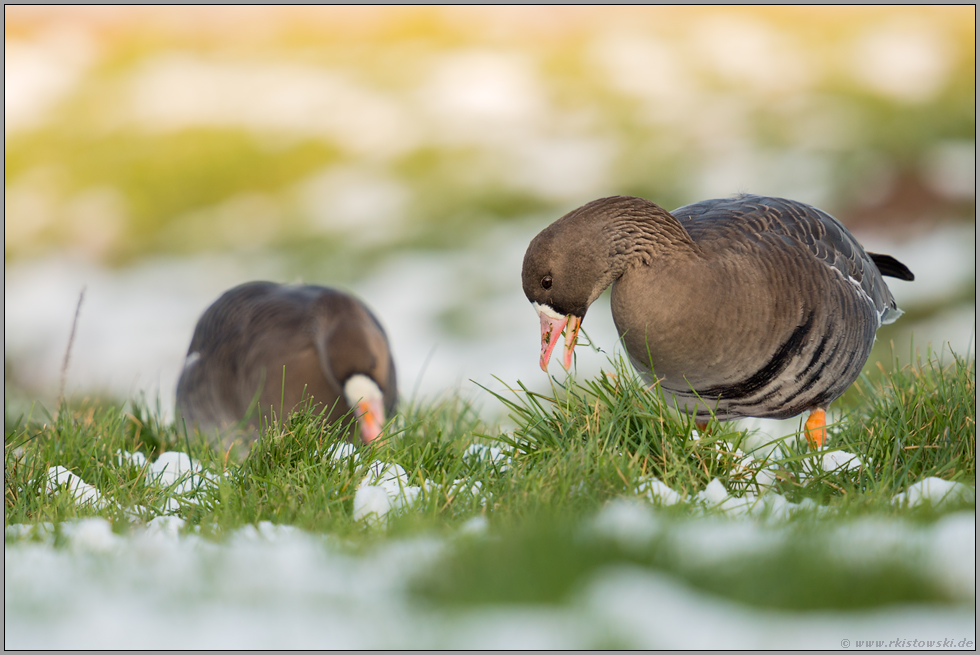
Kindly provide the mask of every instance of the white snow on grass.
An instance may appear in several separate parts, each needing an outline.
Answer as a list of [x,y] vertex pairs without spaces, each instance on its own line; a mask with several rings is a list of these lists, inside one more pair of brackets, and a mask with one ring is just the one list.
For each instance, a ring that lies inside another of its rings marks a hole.
[[353,517],[357,520],[362,520],[373,523],[385,518],[392,509],[391,499],[386,490],[381,487],[373,485],[367,485],[357,489],[355,495],[353,509]]
[[76,504],[83,506],[90,504],[99,508],[107,507],[111,502],[105,499],[97,489],[61,465],[48,468],[46,489],[49,494],[55,494],[61,492],[68,493]]
[[121,548],[122,539],[113,533],[111,524],[104,519],[96,517],[89,517],[70,522],[63,522],[60,527],[62,536],[67,538],[71,548],[79,551],[100,552],[110,552]]
[[[975,515],[967,512],[958,512],[942,518],[931,526],[921,526],[906,520],[875,516],[834,524],[813,537],[818,548],[832,559],[853,567],[863,568],[917,561],[937,585],[952,597],[967,600],[975,596],[976,577],[975,540]],[[626,548],[643,549],[655,539],[664,539],[676,558],[691,566],[736,564],[741,557],[769,553],[781,547],[789,536],[790,524],[714,514],[667,524],[653,507],[634,500],[617,499],[607,504],[590,523],[588,534],[613,541]],[[806,504],[802,503],[797,508],[806,510]]]
[[105,538],[112,531],[102,518],[63,524],[70,546],[60,550],[38,542],[5,543],[5,620],[5,647],[28,648],[42,644],[54,648],[188,648],[355,647],[362,644],[396,647],[401,637],[413,642],[413,625],[399,617],[407,612],[402,590],[408,576],[432,559],[442,546],[427,540],[394,544],[369,557],[353,558],[331,550],[326,540],[291,528],[261,524],[240,529],[224,544],[211,543],[192,534],[175,538],[165,530],[148,530],[131,537]]
[[640,502],[627,499],[616,499],[611,501],[598,513],[589,526],[589,534],[613,540],[624,548],[644,547],[662,532],[661,522],[656,515]]
[[174,539],[178,537],[185,524],[184,520],[180,517],[163,515],[155,518],[148,522],[147,527],[147,534],[151,537],[155,537],[159,536]]
[[975,516],[965,512],[958,512],[944,517],[937,522],[926,545],[928,567],[935,580],[954,597],[975,601],[976,591],[976,525]]
[[359,484],[354,499],[354,518],[372,523],[376,523],[386,518],[392,510],[400,510],[412,507],[421,496],[422,487],[409,484],[407,472],[399,465],[375,460],[368,466],[368,473]]
[[600,623],[620,642],[639,648],[708,650],[713,649],[840,649],[845,640],[855,646],[857,640],[885,640],[946,637],[975,641],[975,616],[972,607],[943,608],[899,607],[847,612],[841,611],[793,612],[749,607],[689,588],[664,573],[626,565],[604,571],[582,594],[582,602],[592,621]]
[[[204,470],[201,465],[182,452],[168,451],[163,453],[153,462],[148,464],[144,454],[118,451],[119,465],[128,465],[147,469],[146,483],[160,488],[164,495],[162,510],[163,514],[175,514],[180,508],[182,503],[198,503],[197,492],[202,488],[209,488],[217,481],[217,476]],[[102,495],[99,490],[66,468],[59,465],[48,468],[46,491],[50,494],[67,493],[78,506],[91,505],[100,509],[111,507],[115,501]],[[159,513],[141,505],[124,509],[133,518]]]
[[168,451],[161,454],[149,467],[150,476],[159,484],[171,488],[175,493],[182,494],[192,491],[197,484],[201,484],[205,479],[213,481],[213,476],[207,475],[201,475],[203,471],[202,467],[185,453],[173,451]]
[[489,529],[489,520],[483,515],[478,515],[469,519],[460,526],[459,530],[459,534],[463,536],[474,536],[485,535]]
[[[161,517],[127,535],[117,535],[103,518],[80,519],[59,524],[67,547],[53,548],[53,537],[24,541],[23,536],[46,530],[9,525],[5,533],[5,647],[13,649],[264,648],[592,648],[611,643],[630,648],[835,648],[845,639],[950,638],[975,640],[974,589],[975,516],[966,512],[949,515],[932,526],[917,527],[900,520],[856,520],[852,530],[838,529],[834,543],[849,552],[870,546],[865,536],[888,528],[888,543],[925,556],[923,571],[964,599],[962,606],[889,606],[857,611],[792,612],[752,607],[696,590],[667,574],[637,566],[616,565],[599,570],[571,601],[557,606],[467,606],[452,609],[418,602],[407,591],[413,577],[441,564],[453,541],[424,537],[392,542],[359,557],[344,552],[333,538],[266,522],[236,530],[221,544],[202,539],[175,517]],[[640,546],[654,538],[664,538],[691,566],[735,562],[745,554],[778,547],[786,532],[751,520],[710,517],[666,522],[647,504],[624,500],[611,503],[592,523],[593,532]],[[459,533],[483,539],[487,519],[475,516]]]
[[[882,607],[857,611],[793,612],[752,607],[696,590],[662,572],[619,564],[599,570],[570,601],[558,606],[469,606],[450,608],[420,602],[407,592],[412,577],[436,567],[457,540],[493,538],[487,517],[479,513],[462,524],[454,537],[393,541],[365,555],[353,556],[337,539],[266,521],[235,530],[221,544],[202,538],[179,517],[165,514],[118,534],[104,518],[83,518],[58,524],[12,525],[5,529],[5,647],[10,648],[321,648],[594,648],[612,643],[628,648],[830,648],[846,639],[883,640],[935,637],[975,640],[975,514],[961,511],[929,524],[876,516],[834,522],[812,536],[815,546],[841,567],[876,568],[897,564],[918,572],[959,605]],[[634,496],[615,499],[582,526],[584,538],[613,540],[627,550],[642,553],[658,541],[682,570],[737,566],[745,558],[767,556],[783,548],[794,535],[793,514],[826,511],[810,499],[794,504],[765,486],[735,496],[716,478],[701,491],[684,495],[652,476],[639,483]],[[415,486],[402,466],[377,460],[369,464],[354,497],[354,517],[383,526],[393,512],[416,511],[428,495],[470,494],[484,505],[489,499],[480,481],[460,479],[439,483],[419,478]],[[120,460],[148,470],[147,483],[157,485],[168,501],[196,502],[195,489],[215,478],[184,453],[168,452],[150,463],[138,454],[120,452]],[[973,497],[970,486],[929,477],[894,497],[895,504],[940,504]],[[49,489],[84,504],[113,502],[63,466],[49,470]],[[834,450],[813,456],[815,467],[847,470],[857,458]],[[356,449],[339,447],[324,456],[329,462],[361,466]],[[481,463],[502,464],[510,459],[481,446],[464,455]],[[659,507],[681,503],[691,510],[684,520]],[[767,466],[766,461],[735,453],[748,466]],[[128,510],[129,517],[152,515]]]
[[650,478],[642,481],[638,486],[636,490],[638,495],[647,497],[652,503],[666,506],[675,504],[682,501],[684,497],[656,478]]
[[[733,495],[717,477],[698,493],[688,496],[682,495],[655,477],[645,478],[636,485],[635,495],[661,507],[685,502],[706,512],[738,516],[748,515],[779,521],[798,511],[824,511],[809,499],[796,504],[770,489],[775,479],[772,465],[736,450],[737,466],[755,483],[754,487],[743,482],[733,484],[743,493]],[[483,491],[483,481],[463,478],[440,484],[420,478],[418,484],[409,484],[409,474],[399,464],[375,460],[367,467],[367,474],[358,485],[354,500],[354,518],[381,525],[391,512],[412,511],[428,496],[455,496],[463,494],[478,498],[483,506],[492,500],[492,495]],[[159,486],[167,493],[162,510],[164,514],[175,514],[182,503],[198,503],[198,490],[215,485],[217,478],[183,452],[167,451],[147,466],[144,454],[119,451],[120,462],[147,469],[147,482]],[[966,484],[931,477],[914,484],[892,499],[895,504],[914,506],[928,503],[938,507],[954,502],[974,499],[975,491]],[[77,504],[105,508],[113,503],[94,487],[64,467],[54,466],[48,470],[47,493],[68,493]],[[816,455],[803,463],[808,470],[829,472],[857,469],[866,465],[856,454],[836,450]],[[495,466],[498,473],[506,471],[512,458],[495,447],[473,444],[464,451],[464,457]],[[361,458],[354,446],[344,443],[327,452],[326,459],[339,465],[352,458],[355,466]],[[126,510],[133,517],[151,515],[150,509],[138,506]]]
[[893,503],[912,506],[928,503],[936,506],[940,506],[957,501],[975,499],[975,490],[962,483],[949,481],[936,477],[929,477],[910,486],[907,491],[897,494],[893,499]]
[[118,464],[121,466],[129,465],[137,468],[141,468],[147,464],[147,457],[141,452],[130,453],[127,451],[119,450],[117,451],[118,459]]
[[[752,470],[753,480],[758,486],[760,493],[756,493],[751,489],[743,491],[740,495],[733,495],[718,478],[712,479],[703,491],[687,496],[680,494],[656,478],[649,478],[641,481],[636,487],[635,492],[637,497],[649,500],[653,505],[664,506],[686,503],[703,514],[735,516],[753,516],[772,521],[786,520],[793,512],[820,512],[824,510],[810,499],[805,499],[799,503],[792,503],[783,496],[770,490],[776,475],[767,467]],[[746,483],[738,483],[739,488],[747,487]],[[763,461],[755,465],[766,465]]]
[[351,443],[338,441],[331,445],[328,449],[326,456],[329,461],[336,462],[343,462],[351,458],[356,464],[360,459],[360,455],[357,450],[357,447]]
[[[441,484],[421,478],[419,485],[410,485],[408,473],[398,464],[375,460],[368,467],[368,473],[358,485],[354,500],[354,518],[368,523],[380,525],[393,513],[413,510],[427,497],[454,497],[460,495],[475,497],[484,506],[492,499],[492,495],[484,492],[482,480],[457,479]],[[477,453],[477,459],[483,456],[501,472],[506,470],[506,465],[495,463],[509,461],[499,450],[485,447],[467,454]],[[496,456],[491,450],[497,450]]]
[[474,443],[467,447],[463,454],[464,459],[487,464],[494,467],[499,472],[505,472],[509,467],[513,455],[496,446],[489,446],[485,444]]
[[856,455],[847,451],[835,450],[823,454],[821,465],[824,471],[833,471],[841,469],[850,470],[863,468],[866,464]]
[[[458,479],[442,484],[422,479],[420,485],[409,484],[409,474],[399,464],[375,460],[367,466],[367,474],[358,485],[354,500],[354,518],[369,523],[382,525],[392,512],[408,511],[417,508],[426,495],[447,496],[468,495],[479,499],[484,507],[492,495],[484,492],[481,480]],[[121,465],[128,464],[147,470],[147,483],[158,486],[163,494],[163,506],[156,511],[139,505],[125,510],[133,519],[157,514],[172,515],[179,511],[182,503],[196,504],[200,502],[199,491],[209,491],[217,481],[217,475],[209,472],[185,453],[173,451],[166,451],[148,465],[144,454],[119,451],[118,456]],[[114,501],[103,496],[98,489],[64,467],[56,466],[48,470],[47,493],[68,493],[76,504],[84,506],[90,504],[98,508],[110,507]],[[356,464],[361,460],[355,446],[345,443],[328,451],[325,458],[337,464],[342,464],[350,459]],[[484,456],[502,472],[509,458],[496,449],[476,450],[478,458]]]

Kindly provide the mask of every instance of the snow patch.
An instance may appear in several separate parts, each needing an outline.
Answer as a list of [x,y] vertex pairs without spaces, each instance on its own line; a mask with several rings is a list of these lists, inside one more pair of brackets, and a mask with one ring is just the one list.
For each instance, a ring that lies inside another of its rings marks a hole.
[[354,501],[354,519],[376,522],[387,517],[392,510],[400,510],[412,506],[420,497],[423,488],[408,484],[408,474],[400,465],[376,460],[368,466],[368,473],[359,484]]
[[728,491],[718,478],[713,478],[709,483],[704,490],[697,494],[696,499],[710,505],[718,505],[729,499]]
[[377,522],[386,517],[392,508],[392,501],[384,488],[372,485],[366,485],[358,488],[355,494],[353,517],[357,520],[361,520],[371,523]]
[[485,462],[494,466],[499,473],[508,470],[513,455],[506,453],[499,447],[477,443],[473,443],[464,450],[463,455],[464,459],[473,460],[477,462]]
[[578,603],[592,620],[599,619],[606,629],[629,648],[703,650],[726,649],[748,650],[763,649],[783,649],[799,643],[815,649],[840,649],[842,641],[841,635],[860,635],[865,638],[892,641],[913,626],[927,634],[974,634],[975,618],[973,607],[963,608],[889,607],[862,613],[840,611],[792,612],[747,606],[684,585],[668,574],[636,566],[625,565],[601,570],[578,598]]
[[959,512],[944,517],[935,524],[925,550],[926,565],[937,582],[954,597],[968,601],[975,601],[976,589],[976,520],[973,512]]
[[[202,466],[184,453],[168,451],[147,466],[145,454],[131,453],[119,450],[116,455],[121,466],[127,464],[141,468],[147,467],[147,484],[162,486],[167,493],[162,509],[164,514],[172,514],[178,511],[182,503],[198,503],[197,492],[202,489],[209,489],[217,482],[217,476],[205,471]],[[98,489],[64,467],[55,466],[48,469],[46,489],[49,494],[68,493],[76,504],[82,506],[91,505],[100,509],[104,509],[114,505],[114,501],[104,496]],[[128,516],[135,519],[155,512],[144,506],[137,505],[123,509]]]
[[147,459],[145,455],[141,452],[130,453],[122,450],[117,450],[118,462],[120,466],[124,466],[128,465],[138,468],[142,468],[146,465]]
[[481,536],[486,534],[489,529],[489,520],[483,515],[476,515],[464,522],[459,529],[459,534],[466,536]]
[[892,502],[901,505],[916,506],[928,503],[938,507],[950,503],[975,498],[975,490],[962,483],[949,481],[936,477],[930,477],[911,485],[907,491],[895,495]]
[[48,494],[55,494],[61,491],[68,493],[77,505],[82,505],[90,504],[99,508],[105,508],[110,504],[95,487],[89,484],[63,466],[55,466],[48,469],[46,487]]
[[122,539],[113,533],[112,526],[107,520],[98,517],[82,518],[73,522],[62,522],[61,527],[62,535],[68,538],[70,546],[74,549],[101,552],[108,552],[122,546]]
[[864,462],[856,455],[842,450],[834,450],[824,454],[822,458],[821,465],[823,470],[828,472],[840,469],[847,470],[861,469],[865,466]]
[[605,505],[593,520],[591,524],[591,530],[595,535],[607,537],[625,547],[647,544],[661,532],[661,523],[655,515],[644,505],[628,499],[614,499]]
[[683,497],[668,486],[656,478],[651,478],[641,482],[637,487],[637,494],[649,498],[652,503],[666,506],[676,504],[682,501]]
[[[618,565],[600,569],[572,602],[550,608],[442,608],[412,601],[406,586],[418,573],[438,565],[454,540],[428,538],[391,542],[355,558],[332,546],[329,538],[265,521],[238,529],[221,545],[184,533],[184,522],[174,517],[159,517],[127,536],[116,535],[104,519],[65,520],[59,527],[67,548],[13,537],[52,532],[51,526],[7,525],[5,549],[6,644],[7,648],[274,648],[432,648],[534,645],[551,649],[586,648],[614,636],[628,648],[782,648],[797,642],[830,649],[847,633],[892,640],[911,624],[929,633],[970,636],[975,625],[975,515],[960,511],[927,527],[880,517],[858,519],[836,532],[827,552],[861,553],[869,565],[923,555],[921,573],[963,602],[959,606],[883,606],[870,611],[797,612],[753,607],[697,590],[673,576],[643,567]],[[757,521],[719,517],[692,518],[666,523],[655,509],[634,500],[617,499],[606,505],[586,527],[592,534],[617,540],[627,548],[644,547],[653,539],[664,538],[683,566],[736,565],[741,558],[783,546],[790,530],[760,525]],[[466,522],[458,534],[483,534],[487,521],[479,515]],[[159,630],[161,615],[181,630]],[[85,589],[85,602],[65,590]],[[108,611],[117,629],[107,629],[104,619]]]
[[156,517],[147,523],[146,533],[151,536],[159,536],[171,539],[175,539],[179,537],[180,531],[185,525],[185,521],[179,517],[165,515]]
[[356,463],[360,461],[360,455],[354,445],[348,442],[337,442],[325,455],[328,460],[334,462],[343,462],[351,458]]

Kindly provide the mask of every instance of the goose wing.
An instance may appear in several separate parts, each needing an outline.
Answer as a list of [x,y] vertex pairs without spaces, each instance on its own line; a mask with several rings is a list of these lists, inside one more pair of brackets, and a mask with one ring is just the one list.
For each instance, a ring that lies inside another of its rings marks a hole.
[[902,264],[890,256],[867,253],[851,233],[835,218],[823,211],[807,204],[786,199],[743,194],[733,198],[708,200],[684,206],[672,212],[697,242],[708,242],[719,238],[739,242],[748,241],[762,243],[777,238],[789,246],[805,249],[817,260],[835,271],[852,284],[856,293],[872,306],[881,324],[894,322],[902,313],[882,277],[882,273],[905,279],[912,279],[912,273]]

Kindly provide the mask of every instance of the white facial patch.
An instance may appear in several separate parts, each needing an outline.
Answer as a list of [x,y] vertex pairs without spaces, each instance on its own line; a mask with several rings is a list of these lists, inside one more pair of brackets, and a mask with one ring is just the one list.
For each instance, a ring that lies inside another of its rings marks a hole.
[[532,306],[538,314],[542,314],[554,320],[561,320],[565,318],[565,315],[559,313],[546,304],[540,304],[532,301]]
[[357,374],[350,377],[344,385],[344,395],[349,407],[355,407],[360,401],[383,401],[383,393],[375,382],[367,376],[362,374]]

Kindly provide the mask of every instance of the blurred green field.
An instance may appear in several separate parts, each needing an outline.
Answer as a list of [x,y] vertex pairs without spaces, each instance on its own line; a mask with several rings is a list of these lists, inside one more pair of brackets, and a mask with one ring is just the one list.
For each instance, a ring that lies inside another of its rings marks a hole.
[[[401,379],[428,398],[475,382],[499,391],[493,377],[530,379],[534,326],[518,284],[521,253],[534,233],[570,209],[600,196],[638,194],[669,208],[742,191],[789,197],[817,205],[841,219],[868,248],[892,253],[914,270],[917,282],[890,284],[907,316],[881,330],[867,373],[892,365],[892,349],[908,364],[920,351],[971,353],[975,309],[975,7],[401,7],[225,8],[5,7],[5,401],[54,407],[62,385],[69,396],[158,397],[168,407],[194,320],[222,290],[249,279],[302,280],[347,288],[375,307],[393,341]],[[616,337],[601,298],[588,326],[600,347],[612,354]],[[61,370],[79,291],[87,286],[71,367]],[[580,358],[580,371],[594,376],[603,356]]]
[[789,196],[820,205],[854,228],[873,226],[889,232],[909,222],[973,221],[975,116],[974,7],[764,8],[252,8],[6,8],[5,259],[10,262],[52,251],[80,251],[110,265],[152,254],[269,248],[332,256],[344,246],[376,261],[389,249],[464,248],[495,223],[561,214],[577,202],[621,192],[646,197],[668,208],[737,191]]

